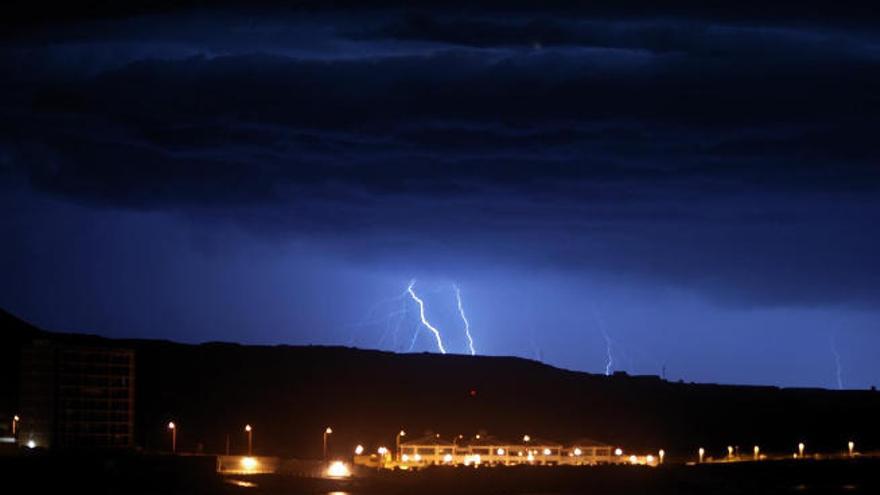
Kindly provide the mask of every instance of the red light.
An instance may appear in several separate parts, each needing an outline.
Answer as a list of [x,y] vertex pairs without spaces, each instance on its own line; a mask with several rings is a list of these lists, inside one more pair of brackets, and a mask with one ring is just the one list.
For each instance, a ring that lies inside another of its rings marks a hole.
[[469,391],[469,395],[472,397],[474,397],[478,394],[477,393],[476,389],[472,389]]

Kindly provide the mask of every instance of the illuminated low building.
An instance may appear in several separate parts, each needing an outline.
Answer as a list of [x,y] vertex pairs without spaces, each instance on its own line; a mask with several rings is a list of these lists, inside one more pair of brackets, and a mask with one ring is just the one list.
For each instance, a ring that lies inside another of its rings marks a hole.
[[616,462],[616,458],[613,454],[615,449],[611,446],[588,438],[581,438],[571,443],[566,450],[567,459],[565,464],[584,465],[591,465],[612,463]]
[[[628,462],[614,455],[614,447],[589,439],[580,439],[567,445],[561,443],[528,436],[513,442],[482,434],[467,438],[459,438],[454,441],[445,440],[436,435],[407,440],[401,444],[400,457],[394,462],[386,463],[385,467],[397,467],[407,469],[416,469],[432,465],[465,465],[469,466],[525,465],[591,465]],[[359,455],[354,462],[366,464],[366,459]]]
[[401,443],[401,447],[399,463],[420,466],[449,463],[457,457],[457,447],[454,443],[441,438],[435,435],[429,435],[424,437],[405,441]]

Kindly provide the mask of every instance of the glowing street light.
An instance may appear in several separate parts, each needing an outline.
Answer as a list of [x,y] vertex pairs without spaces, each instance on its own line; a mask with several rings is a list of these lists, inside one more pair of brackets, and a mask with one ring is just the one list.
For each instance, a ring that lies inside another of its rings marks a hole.
[[760,447],[756,445],[755,445],[753,449],[754,455],[754,460],[759,460],[760,454]]
[[13,416],[12,425],[12,436],[15,437],[16,435],[18,424],[20,420],[20,418],[17,414]]
[[661,465],[664,461],[665,455],[665,451],[664,449],[660,449],[658,453],[659,457],[659,462]]
[[728,459],[732,458],[733,456],[734,448],[733,446],[729,446],[727,447],[728,455]]
[[406,433],[402,428],[397,434],[395,438],[396,451],[396,455],[399,460],[400,456],[400,443],[401,437],[405,437]]
[[705,450],[704,448],[700,447],[698,450],[699,462],[702,463],[704,458]]
[[804,455],[805,445],[802,441],[798,445],[798,449],[799,457],[803,458]]
[[496,453],[498,456],[502,456],[505,454],[505,450],[502,448],[498,448],[496,452]]
[[333,431],[329,426],[324,430],[323,435],[323,459],[326,460],[327,458],[327,446],[328,436],[333,433]]
[[616,448],[614,452],[615,456],[617,456],[619,457],[623,455],[623,450],[620,448]]
[[357,445],[354,451],[356,455],[362,455],[364,451],[364,448],[361,444]]
[[575,448],[573,452],[575,456],[581,456],[582,454],[582,450],[579,448]]
[[848,452],[850,457],[852,457],[854,453],[854,447],[855,445],[853,441],[849,441],[848,444]]
[[531,439],[529,435],[528,436],[527,434],[523,436],[523,442],[526,443],[530,442]]
[[168,423],[167,427],[171,434],[172,454],[176,454],[176,436],[177,428],[175,423],[172,421]]
[[251,425],[250,424],[246,424],[244,429],[247,434],[248,440],[248,454],[249,456],[253,455],[253,451],[252,449],[253,443],[252,438],[253,440],[253,429]]

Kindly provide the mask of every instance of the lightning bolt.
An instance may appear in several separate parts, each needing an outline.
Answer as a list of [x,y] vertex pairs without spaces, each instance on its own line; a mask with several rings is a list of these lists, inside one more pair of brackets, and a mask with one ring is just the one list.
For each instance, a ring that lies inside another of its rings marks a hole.
[[455,292],[457,303],[458,310],[462,320],[463,320],[465,327],[465,331],[468,342],[469,350],[472,356],[476,355],[472,336],[470,330],[469,322],[466,316],[462,305],[462,301],[459,287],[455,284],[453,284],[453,288]]
[[613,365],[612,342],[606,330],[602,326],[601,330],[604,339],[606,343],[606,355],[607,359],[605,369],[605,375],[610,376]]
[[[394,297],[381,300],[371,306],[362,320],[347,326],[356,329],[364,327],[370,327],[382,324],[385,328],[376,346],[381,348],[383,344],[389,336],[389,333],[394,332],[391,336],[396,346],[397,334],[401,323],[407,316],[407,309],[406,300],[409,295],[404,291]],[[380,311],[388,308],[389,304],[399,303],[401,306],[399,310],[389,312],[383,316],[376,316]],[[349,340],[349,345],[353,345],[356,340],[354,329]],[[393,331],[391,327],[391,322],[397,318]]]
[[[390,334],[392,342],[391,344],[392,348],[396,348],[400,324],[406,319],[407,315],[406,309],[402,309],[404,310],[389,312],[384,318],[375,320],[375,323],[385,323],[385,329],[376,347],[381,347]],[[392,328],[391,321],[396,318],[396,322]]]
[[601,332],[606,346],[606,356],[605,375],[610,377],[613,367],[614,358],[612,350],[613,342],[608,333],[603,321],[598,312],[594,304],[591,307],[593,315]]
[[439,350],[442,354],[446,354],[446,353],[439,330],[429,323],[425,315],[424,301],[415,294],[413,288],[416,282],[413,278],[407,287],[407,291],[412,299],[418,304],[421,323],[433,333]]
[[832,332],[831,337],[831,350],[834,357],[836,368],[836,378],[838,390],[842,390],[843,389],[841,360],[840,355],[837,348],[835,336]]

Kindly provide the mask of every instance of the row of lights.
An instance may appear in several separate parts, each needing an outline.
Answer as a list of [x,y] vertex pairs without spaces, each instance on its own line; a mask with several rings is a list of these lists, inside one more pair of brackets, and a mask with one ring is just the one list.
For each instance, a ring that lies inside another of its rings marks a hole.
[[[797,445],[797,453],[792,455],[796,458],[803,458],[804,456],[806,444],[800,441]],[[848,456],[853,457],[855,445],[854,441],[847,441]],[[757,461],[760,457],[760,447],[756,445],[753,448],[753,458]],[[706,452],[704,448],[700,447],[698,450],[698,454],[699,462],[702,463]],[[727,446],[728,458],[734,457],[734,446]]]
[[[252,456],[253,427],[249,424],[245,424],[244,430],[248,437],[248,455]],[[176,452],[176,439],[177,425],[172,420],[167,426],[172,436],[172,452]],[[334,432],[328,425],[323,432],[323,457],[327,459],[327,444],[328,436]],[[400,441],[407,433],[401,429],[396,436],[396,447],[398,454],[400,450]],[[795,457],[804,458],[805,444],[801,442],[797,444],[798,452]],[[706,450],[701,446],[698,450],[699,463],[703,463]],[[760,447],[756,445],[752,448],[755,461],[760,458]],[[377,453],[383,457],[389,453],[387,447],[381,446],[377,449]],[[849,456],[853,456],[855,444],[852,440],[847,443]],[[364,452],[363,445],[356,445],[355,454],[361,456]],[[663,463],[665,456],[665,451],[661,448],[658,453],[659,462]],[[20,418],[17,414],[13,419],[13,436]],[[728,457],[732,459],[734,452],[734,446],[727,446]],[[579,448],[575,448],[573,452],[574,456],[581,456],[583,451]],[[623,455],[623,450],[617,447],[613,453],[619,457]],[[542,454],[548,457],[553,452],[548,448],[544,448]],[[503,448],[498,448],[496,452],[497,456],[502,456],[506,453]],[[649,464],[654,462],[654,455],[649,455],[645,457]],[[531,441],[531,437],[527,434],[523,436],[523,440],[526,444]],[[452,456],[447,453],[444,457],[444,462],[451,462]],[[629,460],[633,463],[637,462],[637,456],[631,455]],[[529,461],[534,458],[534,451],[528,451]],[[422,457],[416,453],[413,459],[418,463]],[[405,462],[409,461],[409,456],[405,454],[400,459]],[[35,448],[32,439],[27,445],[31,448]],[[480,438],[479,433],[476,438]],[[518,452],[521,457],[522,452]]]
[[[805,450],[805,444],[801,441],[797,446],[798,452],[793,456],[803,458]],[[849,457],[853,457],[855,444],[852,440],[847,443]],[[706,451],[702,446],[698,450],[699,462],[703,462]],[[753,455],[756,460],[760,458],[760,447],[756,445],[753,449]],[[658,452],[658,457],[659,463],[663,463],[665,456],[665,450],[661,449]],[[364,451],[364,447],[358,444],[355,450],[355,455],[362,455]],[[728,458],[732,458],[734,453],[734,446],[727,446]],[[652,464],[656,458],[652,455],[647,455],[645,458],[648,464]],[[405,436],[405,432],[402,429],[397,436],[397,447],[399,452],[399,445],[400,437]],[[389,451],[384,447],[380,447],[377,451],[382,456],[386,455]],[[624,454],[622,448],[616,448],[614,452],[615,456],[620,457]],[[582,450],[576,447],[572,453],[576,456],[582,455]],[[453,457],[447,453],[444,457],[444,462],[451,462]],[[635,464],[638,459],[636,455],[631,455],[629,459],[631,463]],[[496,452],[497,456],[503,456],[505,453],[504,449],[498,448]],[[542,453],[546,456],[550,456],[552,452],[549,448],[545,448]],[[533,461],[535,451],[528,451],[528,459]],[[531,441],[530,435],[523,435],[523,441],[527,443]],[[419,462],[421,458],[420,454],[415,454],[412,460]],[[405,454],[400,458],[404,462],[409,461],[409,456]],[[479,463],[478,455],[474,462]],[[479,434],[475,438],[480,439]],[[522,452],[518,453],[521,457]],[[463,437],[459,434],[459,438]]]

